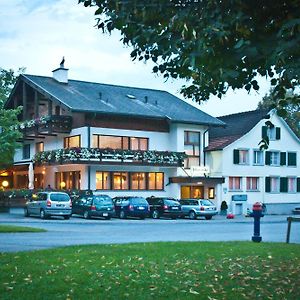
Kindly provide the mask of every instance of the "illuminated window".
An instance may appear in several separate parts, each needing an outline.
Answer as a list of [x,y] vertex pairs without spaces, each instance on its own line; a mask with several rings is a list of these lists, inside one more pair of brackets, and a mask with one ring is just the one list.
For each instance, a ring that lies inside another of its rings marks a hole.
[[44,142],[38,142],[40,143],[36,143],[35,147],[36,153],[41,152],[45,151],[44,150]]
[[116,190],[127,190],[128,188],[128,173],[126,172],[114,172],[113,175],[113,189]]
[[80,189],[80,171],[71,171],[69,172],[56,172],[55,175],[55,188],[58,189]]
[[110,172],[98,172],[97,170],[96,175],[96,189],[103,190],[107,190],[111,189],[111,187]]
[[215,197],[215,188],[212,187],[208,189],[208,198],[210,199],[214,199]]
[[141,172],[139,173],[131,173],[131,189],[134,190],[145,190],[146,188],[146,178],[145,173],[141,173]]
[[64,138],[64,148],[70,148],[77,147],[81,147],[81,140],[80,135],[75,135],[77,136],[73,136]]
[[159,172],[160,173],[148,173],[148,189],[151,190],[163,190],[164,184],[164,174]]

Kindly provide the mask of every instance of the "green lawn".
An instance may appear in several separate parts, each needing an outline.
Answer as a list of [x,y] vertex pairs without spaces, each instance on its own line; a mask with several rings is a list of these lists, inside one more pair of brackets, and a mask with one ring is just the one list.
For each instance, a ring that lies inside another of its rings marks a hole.
[[300,245],[291,244],[269,243],[233,242],[224,243],[194,242],[150,243],[119,245],[94,245],[70,247],[30,252],[8,253],[0,253],[0,299],[211,299],[300,299]]
[[0,225],[0,233],[20,232],[45,232],[46,230],[38,228],[26,227],[22,226],[6,225]]

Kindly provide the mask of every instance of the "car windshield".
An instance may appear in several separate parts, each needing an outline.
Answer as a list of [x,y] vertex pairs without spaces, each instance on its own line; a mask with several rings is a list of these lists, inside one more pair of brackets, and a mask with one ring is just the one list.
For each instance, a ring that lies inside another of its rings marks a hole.
[[201,200],[201,205],[206,206],[214,206],[214,205],[211,201],[207,200]]
[[108,196],[97,196],[93,198],[94,202],[93,200],[94,205],[113,205],[113,203],[112,199]]
[[132,198],[131,201],[132,204],[137,205],[148,205],[148,202],[143,198]]
[[175,205],[179,205],[181,204],[177,201],[173,200],[166,200],[164,201],[166,205],[171,205],[169,206]]
[[66,194],[62,193],[51,193],[50,196],[50,200],[54,201],[58,201],[65,202],[70,201],[70,197]]

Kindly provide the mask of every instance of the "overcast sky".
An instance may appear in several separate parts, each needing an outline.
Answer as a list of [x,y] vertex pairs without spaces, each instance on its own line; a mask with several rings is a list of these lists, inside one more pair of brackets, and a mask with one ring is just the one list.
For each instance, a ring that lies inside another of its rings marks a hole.
[[[165,90],[182,98],[178,92],[183,82],[169,80],[165,82],[163,78],[152,73],[152,65],[141,62],[132,62],[130,58],[130,48],[125,48],[120,40],[120,35],[116,33],[110,36],[95,28],[94,9],[86,8],[82,5],[78,5],[76,0],[0,0],[0,67],[7,69],[11,68],[16,70],[20,67],[25,67],[28,74],[52,76],[52,70],[58,67],[62,57],[65,56],[65,67],[69,68],[69,78],[78,80],[149,88]],[[262,98],[269,89],[267,84],[262,80],[263,87],[259,94],[253,91],[250,95],[245,91],[230,92],[223,100],[213,97],[206,103],[200,106],[200,109],[214,116],[218,116],[256,109],[258,101]]]

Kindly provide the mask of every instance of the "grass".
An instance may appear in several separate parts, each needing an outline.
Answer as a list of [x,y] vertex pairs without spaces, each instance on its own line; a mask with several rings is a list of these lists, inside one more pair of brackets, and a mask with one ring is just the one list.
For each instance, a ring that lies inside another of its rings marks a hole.
[[77,246],[30,252],[8,253],[0,253],[0,299],[210,299],[300,299],[300,245],[291,244],[269,243],[231,242],[224,243],[220,242],[174,242],[170,243],[148,243],[117,245],[97,245]]
[[7,233],[24,232],[45,232],[46,230],[38,228],[26,227],[22,226],[6,225],[0,225],[0,233]]

